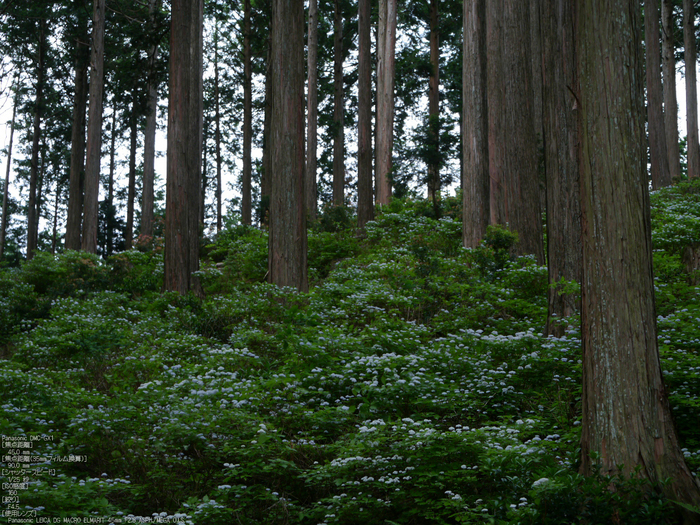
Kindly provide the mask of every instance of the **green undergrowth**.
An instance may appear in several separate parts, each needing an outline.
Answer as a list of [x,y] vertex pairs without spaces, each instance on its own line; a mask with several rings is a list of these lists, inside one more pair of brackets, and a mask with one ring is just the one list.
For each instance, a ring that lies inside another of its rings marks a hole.
[[[424,202],[396,201],[358,236],[348,210],[327,210],[309,232],[310,292],[304,294],[266,284],[267,233],[246,226],[227,229],[206,249],[200,274],[207,298],[161,294],[162,257],[155,253],[126,252],[106,261],[74,251],[57,257],[41,254],[20,269],[0,272],[0,382],[3,435],[38,437],[33,453],[44,458],[26,490],[17,491],[21,507],[50,518],[103,516],[124,521],[168,520],[197,524],[546,524],[671,523],[672,505],[642,479],[579,475],[581,349],[578,317],[563,320],[568,328],[561,338],[542,336],[546,315],[547,271],[531,258],[510,255],[518,237],[504,229],[491,229],[484,246],[470,251],[461,246],[461,223],[447,212],[437,221]],[[696,474],[700,469],[700,356],[700,297],[680,262],[672,210],[683,210],[683,224],[700,215],[694,192],[672,189],[654,194],[654,226],[667,225],[654,239],[659,338],[664,373],[688,465]]]

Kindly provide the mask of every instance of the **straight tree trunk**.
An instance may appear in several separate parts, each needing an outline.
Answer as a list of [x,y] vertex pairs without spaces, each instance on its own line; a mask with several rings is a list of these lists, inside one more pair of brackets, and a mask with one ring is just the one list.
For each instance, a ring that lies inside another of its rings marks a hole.
[[271,165],[275,167],[271,181],[268,272],[269,282],[282,287],[289,286],[301,291],[308,291],[307,261],[306,209],[304,195],[305,148],[304,129],[304,5],[297,0],[273,0],[272,7],[271,59],[271,112],[270,155]]
[[673,12],[674,12],[674,0],[662,0],[661,16],[662,20],[662,53],[663,75],[664,119],[665,124],[666,142],[668,152],[669,170],[671,180],[680,180],[681,174],[678,123],[678,110],[676,90],[676,69]]
[[535,139],[538,153],[537,158],[537,169],[540,209],[541,214],[546,213],[546,183],[544,169],[543,138],[544,134],[543,125],[543,55],[543,36],[541,24],[541,6],[542,0],[530,0],[530,20],[532,79],[533,93],[533,118]]
[[73,102],[73,113],[72,124],[68,208],[66,223],[65,250],[79,250],[81,246],[81,225],[83,209],[83,196],[84,186],[86,114],[88,98],[88,71],[90,54],[88,45],[87,14],[83,15],[82,11],[87,10],[85,0],[75,0],[75,7],[79,17],[79,27],[76,35],[75,54],[75,92]]
[[462,125],[463,159],[462,197],[463,201],[463,241],[465,248],[477,248],[486,232],[490,219],[489,139],[489,120],[487,100],[486,7],[486,0],[464,0],[463,7],[464,30],[462,71],[463,77],[463,120],[466,125]]
[[129,168],[129,174],[127,200],[127,209],[125,239],[125,250],[131,250],[133,246],[134,212],[135,196],[136,168],[136,152],[138,143],[137,138],[138,129],[137,124],[137,118],[134,105],[132,107],[132,114],[130,118],[130,145]]
[[97,247],[98,214],[99,198],[101,146],[104,76],[103,66],[104,60],[105,0],[94,0],[93,25],[89,101],[88,128],[85,179],[85,194],[82,239],[81,249],[90,253],[96,253]]
[[[152,237],[154,233],[154,190],[155,168],[155,142],[157,123],[157,105],[158,101],[156,71],[156,63],[158,55],[158,46],[154,44],[149,50],[148,61],[147,91],[148,95],[148,112],[146,116],[144,139],[144,156],[141,221],[140,234],[146,237]],[[160,7],[160,0],[149,0],[149,19],[151,26],[155,31],[155,13]]]
[[333,182],[333,206],[344,206],[345,176],[345,154],[344,131],[344,86],[343,63],[343,20],[340,0],[334,0],[334,112],[333,121],[335,130],[334,137]]
[[669,169],[668,150],[666,143],[666,134],[662,104],[663,104],[663,92],[661,79],[660,46],[659,13],[657,0],[645,0],[644,8],[645,12],[644,20],[645,24],[647,102],[648,134],[650,153],[652,186],[657,189],[671,185],[671,178]]
[[268,56],[265,86],[265,109],[263,135],[263,145],[262,162],[261,185],[260,220],[261,225],[264,229],[269,227],[269,217],[272,173],[270,149],[271,139],[272,115],[272,95],[271,62],[271,48],[269,44],[267,52]]
[[59,184],[57,182],[56,186],[53,215],[52,243],[51,253],[55,256],[58,240],[58,229],[57,231],[58,223],[58,218],[60,190]]
[[305,193],[306,207],[309,220],[315,221],[317,214],[317,146],[318,142],[317,133],[318,111],[318,66],[317,62],[318,46],[318,0],[310,0],[309,5],[308,38],[308,91],[307,104],[308,108],[307,135],[307,147]]
[[395,67],[396,26],[397,16],[397,0],[379,0],[379,14],[377,52],[377,105],[376,138],[376,180],[377,192],[376,196],[377,204],[383,206],[388,205],[391,197],[391,185],[393,138]]
[[191,196],[199,195],[202,157],[203,113],[203,0],[172,0],[170,49],[170,89],[168,120],[167,165],[164,267],[164,290],[185,294],[191,291],[198,295],[202,294],[201,284],[195,274],[199,267],[200,200]]
[[440,210],[438,202],[441,188],[439,154],[440,156],[440,128],[439,113],[440,109],[439,90],[440,83],[439,68],[440,51],[439,46],[439,0],[430,0],[430,32],[429,36],[430,46],[430,64],[429,91],[428,95],[429,103],[429,143],[434,148],[432,157],[427,167],[428,171],[427,182],[427,196],[429,201],[433,202],[436,211]]
[[114,183],[116,163],[115,161],[116,149],[116,118],[117,112],[115,107],[112,113],[110,148],[110,157],[108,183],[107,210],[106,223],[106,249],[107,255],[111,255],[114,251],[114,221],[115,217],[114,198]]
[[686,76],[686,100],[687,118],[688,178],[700,177],[700,148],[698,127],[697,88],[696,74],[697,52],[695,41],[695,13],[693,0],[683,0],[684,21],[683,19]]
[[0,260],[3,259],[6,236],[9,205],[9,187],[12,159],[12,155],[13,141],[17,107],[18,102],[17,81],[15,83],[15,96],[13,106],[13,110],[8,148],[7,161],[3,192],[2,220],[0,226]]
[[251,5],[250,0],[244,0],[244,107],[243,136],[243,169],[241,215],[243,224],[252,225],[252,220],[252,106],[252,62],[251,39]]
[[[655,485],[670,479],[662,488],[669,499],[698,506],[700,502],[700,488],[685,464],[678,442],[661,373],[656,329],[648,189],[644,136],[642,55],[639,4],[636,0],[580,0],[577,4],[577,48],[580,108],[578,112],[581,148],[580,164],[583,260],[582,299],[583,376],[582,406],[581,471],[591,475],[599,462],[602,474],[631,473],[636,468]],[[700,515],[685,511],[685,523],[700,523]],[[600,456],[595,462],[591,456],[595,451]]]
[[208,123],[204,123],[203,128],[202,153],[201,178],[201,183],[199,195],[200,203],[199,209],[200,213],[199,221],[201,230],[205,228],[206,222],[206,197],[209,179],[208,174],[209,165],[208,160],[208,150],[207,146],[208,138]]
[[577,116],[579,109],[575,94],[578,90],[577,66],[573,0],[542,0],[542,16],[544,91],[543,103],[544,147],[546,182],[547,238],[549,283],[546,334],[561,337],[567,327],[559,321],[580,312],[580,299],[577,294],[564,294],[559,283],[561,279],[581,283],[582,261],[580,210],[579,149]]
[[219,68],[218,33],[218,26],[215,30],[214,47],[215,52],[214,63],[214,72],[215,76],[214,81],[215,111],[215,144],[216,166],[216,224],[217,234],[222,230],[222,181],[221,174],[222,164],[221,149],[220,108]]
[[374,219],[373,185],[372,180],[372,134],[371,123],[372,119],[371,70],[371,5],[370,0],[359,0],[358,5],[358,157],[358,230],[363,233],[366,223]]
[[37,248],[38,237],[37,194],[37,185],[39,178],[39,155],[41,147],[41,123],[44,98],[43,93],[45,81],[45,56],[47,44],[47,25],[45,20],[41,20],[39,39],[37,49],[37,58],[35,71],[36,85],[32,140],[32,151],[30,165],[30,177],[27,222],[27,260],[32,259]]

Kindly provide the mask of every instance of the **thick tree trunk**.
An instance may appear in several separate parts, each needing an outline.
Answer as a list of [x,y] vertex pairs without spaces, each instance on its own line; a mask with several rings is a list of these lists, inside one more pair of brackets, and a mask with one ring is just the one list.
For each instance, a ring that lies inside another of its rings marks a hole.
[[241,215],[243,224],[252,225],[252,220],[252,102],[252,62],[251,39],[251,5],[250,0],[244,0],[244,101],[243,140],[243,161]]
[[222,227],[222,179],[221,175],[222,165],[221,147],[220,110],[219,65],[218,36],[218,26],[215,31],[214,47],[215,45],[214,70],[215,77],[214,82],[215,114],[215,144],[216,166],[216,229],[217,233],[221,231]]
[[304,134],[304,14],[303,3],[296,0],[273,0],[272,7],[271,77],[272,105],[270,144],[271,165],[275,167],[271,182],[268,277],[270,282],[279,286],[290,286],[302,291],[308,290],[306,218],[304,196],[305,147]]
[[676,68],[673,13],[674,9],[674,0],[662,0],[661,16],[662,20],[662,53],[663,75],[664,119],[665,124],[666,144],[668,153],[669,171],[671,180],[680,180],[681,174],[678,123],[678,110],[676,90]]
[[101,147],[104,76],[103,66],[104,58],[105,6],[105,0],[94,0],[91,64],[87,145],[85,179],[85,194],[82,239],[81,249],[90,253],[96,253],[97,241]]
[[581,311],[579,294],[563,294],[559,283],[561,279],[581,283],[582,257],[580,214],[578,128],[577,117],[579,109],[576,98],[577,86],[573,0],[542,0],[542,17],[544,88],[543,107],[545,171],[546,175],[547,236],[549,283],[546,334],[560,337],[567,327],[559,321]]
[[376,183],[377,189],[376,200],[379,205],[388,205],[391,197],[391,181],[393,146],[395,63],[396,27],[397,15],[397,0],[379,0],[379,14],[377,52],[377,106],[376,129]]
[[168,122],[166,203],[164,265],[164,289],[182,294],[192,291],[196,294],[202,294],[200,282],[194,274],[199,268],[200,206],[199,199],[191,197],[199,194],[202,155],[203,103],[203,85],[202,81],[203,65],[203,0],[172,0],[171,30],[170,87]]
[[88,97],[88,71],[90,54],[88,45],[87,16],[82,14],[86,7],[85,0],[76,0],[75,6],[79,19],[79,28],[76,36],[75,59],[75,92],[73,102],[70,173],[69,184],[68,209],[66,223],[65,250],[79,250],[81,246],[81,226],[83,207],[85,152],[86,113]]
[[531,63],[533,94],[533,118],[535,139],[538,153],[537,158],[537,168],[540,210],[541,214],[546,212],[546,183],[544,171],[543,114],[543,89],[543,36],[541,24],[542,13],[541,6],[542,0],[531,0],[530,7]]
[[[637,468],[654,483],[670,480],[662,489],[669,499],[700,505],[700,488],[685,464],[678,442],[661,373],[657,341],[650,229],[650,214],[644,138],[642,54],[639,3],[634,0],[583,0],[577,3],[577,37],[578,77],[580,81],[579,108],[581,197],[583,256],[582,303],[583,381],[582,404],[583,415],[581,444],[583,473],[590,474],[597,470],[590,453],[598,453],[602,474],[631,473]],[[687,512],[686,523],[700,523],[700,515]]]
[[684,32],[686,95],[687,127],[687,148],[688,178],[700,177],[700,149],[698,125],[697,87],[696,74],[697,53],[695,35],[695,13],[693,0],[683,0],[684,21],[683,19]]
[[362,233],[366,224],[374,218],[374,210],[372,172],[372,137],[371,122],[372,118],[371,71],[371,5],[370,0],[359,0],[358,5],[358,157],[358,230]]
[[135,113],[135,108],[132,104],[132,114],[130,117],[130,145],[129,168],[129,173],[127,199],[126,229],[125,234],[125,250],[130,250],[133,246],[134,214],[136,171],[136,152],[138,143],[137,138],[138,129],[137,124],[137,117]]
[[333,121],[335,129],[334,138],[333,181],[333,206],[344,206],[345,176],[345,153],[344,130],[344,86],[343,63],[343,20],[340,0],[335,0],[334,5],[334,112]]
[[32,259],[37,248],[38,236],[37,195],[37,185],[39,177],[39,159],[41,135],[41,122],[43,106],[43,93],[45,81],[45,56],[47,44],[47,38],[46,33],[47,29],[45,20],[41,20],[35,72],[36,84],[32,140],[32,150],[30,165],[30,176],[27,221],[27,260]]
[[427,197],[429,201],[433,202],[435,209],[439,210],[438,202],[441,188],[439,159],[440,149],[439,140],[440,136],[439,109],[440,111],[439,90],[440,81],[439,72],[439,60],[440,56],[439,41],[439,5],[438,0],[430,0],[430,61],[431,67],[429,81],[428,103],[429,121],[429,143],[434,148],[432,158],[427,167]]
[[504,113],[503,109],[506,103],[505,92],[505,82],[502,61],[504,32],[503,23],[504,0],[491,0],[487,2],[486,13],[486,88],[488,112],[488,151],[490,224],[503,224],[509,222],[504,181],[506,136]]
[[663,92],[661,78],[659,13],[657,0],[645,0],[644,9],[646,56],[646,69],[648,134],[650,153],[652,186],[657,189],[670,185],[671,181],[668,158],[668,150],[666,144],[666,133],[662,106],[663,100]]
[[112,113],[110,148],[110,157],[108,183],[107,210],[106,222],[105,226],[106,232],[106,249],[107,255],[111,255],[114,251],[114,221],[115,217],[114,198],[114,185],[116,162],[115,156],[116,154],[116,118],[117,112],[115,107]]
[[305,197],[308,218],[312,221],[316,220],[317,212],[317,149],[318,95],[318,67],[317,63],[318,47],[318,0],[310,0],[309,5],[308,38],[308,92],[307,103],[308,107],[307,136],[307,153],[306,164]]
[[6,171],[5,176],[3,192],[3,196],[2,217],[0,225],[0,260],[3,259],[6,236],[9,205],[9,187],[12,159],[12,155],[14,132],[16,117],[18,99],[17,88],[17,83],[15,83],[15,96],[13,106],[13,110],[8,148]]
[[463,6],[464,27],[463,54],[463,119],[466,124],[462,126],[463,160],[462,196],[463,200],[463,242],[465,247],[476,248],[484,237],[490,218],[489,143],[489,119],[487,101],[486,0],[465,0]]
[[[148,112],[146,116],[146,121],[144,137],[144,157],[141,220],[140,234],[151,238],[154,233],[154,210],[155,144],[157,121],[157,105],[158,101],[156,71],[156,62],[158,55],[158,46],[154,45],[149,49],[147,86],[148,100]],[[149,17],[151,25],[155,31],[155,11],[160,8],[160,0],[149,0]]]

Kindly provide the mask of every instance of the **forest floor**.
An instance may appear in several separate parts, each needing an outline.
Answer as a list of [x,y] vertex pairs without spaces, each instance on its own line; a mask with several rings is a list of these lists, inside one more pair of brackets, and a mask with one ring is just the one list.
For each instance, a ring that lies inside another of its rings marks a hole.
[[[422,201],[397,201],[358,238],[347,209],[328,210],[309,233],[309,294],[265,284],[267,234],[249,227],[229,227],[203,251],[201,276],[207,298],[160,293],[163,267],[160,251],[121,253],[105,261],[76,251],[55,258],[44,253],[19,268],[0,271],[0,432],[3,436],[2,481],[5,499],[0,524],[27,517],[104,519],[101,523],[174,522],[212,525],[265,524],[631,523],[657,525],[669,522],[671,503],[638,478],[580,477],[580,432],[581,348],[578,316],[562,320],[563,337],[545,337],[547,272],[530,257],[509,257],[510,232],[493,229],[489,243],[473,251],[462,248],[458,201],[446,201],[441,219],[431,218],[432,206]],[[686,460],[692,471],[700,474],[700,291],[684,268],[681,256],[686,245],[700,242],[700,184],[684,183],[651,195],[659,343],[663,371]],[[29,458],[7,438],[32,443]]]

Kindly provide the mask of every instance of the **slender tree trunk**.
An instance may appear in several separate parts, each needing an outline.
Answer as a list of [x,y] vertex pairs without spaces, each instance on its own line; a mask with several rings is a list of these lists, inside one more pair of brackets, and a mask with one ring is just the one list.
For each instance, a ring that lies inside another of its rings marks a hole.
[[464,30],[462,75],[463,73],[463,120],[470,124],[462,126],[463,158],[464,171],[462,180],[463,216],[463,243],[466,248],[476,248],[484,237],[490,218],[489,146],[489,119],[487,101],[486,0],[465,0],[463,6]]
[[662,0],[661,16],[662,20],[662,47],[663,81],[664,117],[669,166],[670,180],[680,180],[681,174],[678,123],[678,111],[676,89],[676,69],[673,12],[674,8],[674,0]]
[[115,217],[114,198],[114,183],[116,162],[115,162],[117,129],[116,131],[116,118],[117,112],[115,107],[112,113],[110,145],[110,159],[108,185],[107,208],[106,223],[105,227],[106,233],[106,246],[107,255],[111,255],[114,251],[114,222]]
[[209,178],[208,173],[209,166],[208,159],[208,150],[207,146],[208,138],[208,122],[205,122],[203,128],[202,153],[201,180],[200,193],[199,192],[200,204],[199,208],[200,214],[200,228],[204,229],[206,222],[206,198]]
[[126,231],[125,234],[125,250],[131,250],[133,246],[134,215],[136,171],[136,157],[138,141],[137,142],[138,134],[136,109],[132,104],[132,114],[130,117],[130,145],[129,168],[129,175],[127,201]]
[[645,0],[644,8],[645,12],[644,20],[645,24],[647,104],[648,128],[648,135],[650,151],[652,185],[656,189],[670,185],[671,181],[669,167],[663,111],[662,105],[663,101],[663,93],[661,79],[659,13],[657,0]]
[[12,158],[13,141],[17,107],[19,97],[17,89],[17,80],[15,83],[15,95],[14,99],[10,133],[8,148],[6,172],[5,176],[3,192],[2,218],[0,226],[0,261],[3,257],[6,238],[9,204],[9,188]]
[[73,103],[70,173],[69,185],[68,208],[66,224],[65,250],[79,250],[81,246],[81,225],[83,209],[83,196],[84,186],[86,114],[88,97],[88,72],[90,53],[88,44],[87,16],[82,13],[86,8],[85,0],[75,0],[75,6],[79,21],[79,27],[76,37],[75,60],[75,91]]
[[304,196],[305,149],[304,134],[304,14],[303,2],[294,0],[273,0],[272,7],[271,75],[272,93],[270,148],[271,165],[275,166],[271,183],[268,273],[270,282],[279,286],[290,286],[302,291],[308,291],[307,260],[306,219]]
[[372,172],[372,134],[371,123],[372,119],[371,70],[371,5],[370,0],[359,0],[358,6],[358,127],[358,228],[360,232],[364,231],[365,225],[374,218],[374,210]]
[[52,241],[51,253],[54,254],[56,253],[57,244],[58,240],[58,233],[57,229],[58,223],[58,213],[59,207],[60,187],[57,181],[56,187],[54,203],[53,218]]
[[580,210],[579,149],[577,116],[579,109],[575,94],[579,88],[576,73],[577,60],[575,51],[574,0],[542,0],[542,18],[544,87],[543,108],[545,172],[547,180],[546,187],[548,269],[549,275],[547,334],[560,337],[567,327],[560,321],[581,311],[579,294],[564,294],[559,283],[561,279],[581,283],[582,261]]
[[270,148],[271,140],[272,114],[272,90],[271,67],[271,49],[268,43],[268,55],[266,76],[265,89],[265,108],[263,138],[263,146],[261,184],[260,221],[262,227],[265,228],[269,227],[269,216],[272,174]]
[[202,156],[203,114],[203,0],[172,0],[171,28],[170,85],[168,124],[166,201],[164,268],[164,289],[182,294],[192,291],[196,294],[202,295],[201,285],[195,274],[199,267],[200,200],[192,197],[199,194]]
[[696,72],[697,54],[695,35],[695,13],[693,0],[683,0],[684,22],[683,20],[684,32],[686,97],[687,122],[688,174],[689,178],[700,177],[700,148],[698,127],[697,90]]
[[307,102],[308,110],[307,133],[307,149],[305,191],[306,206],[308,218],[312,221],[316,220],[317,212],[317,146],[318,142],[317,135],[318,109],[318,67],[317,63],[318,45],[318,0],[310,0],[309,5],[308,38],[308,93]]
[[388,205],[391,197],[391,183],[393,140],[395,66],[395,55],[397,8],[397,0],[379,0],[379,16],[377,50],[377,107],[376,140],[376,179],[377,191],[376,198],[379,205]]
[[33,129],[32,154],[30,164],[30,177],[27,222],[27,260],[32,259],[37,248],[38,236],[38,218],[36,213],[37,203],[37,185],[39,177],[39,159],[41,135],[41,122],[43,106],[43,93],[45,81],[45,69],[44,65],[47,42],[47,25],[45,20],[41,20],[35,73],[36,77],[36,86]]
[[105,0],[94,0],[93,26],[92,43],[88,127],[85,179],[85,193],[82,242],[81,249],[90,253],[96,253],[97,245],[98,216],[100,176],[101,142],[104,77],[103,65],[104,59]]
[[[155,164],[155,142],[157,123],[157,106],[158,100],[156,70],[156,63],[158,55],[158,46],[154,44],[149,50],[148,63],[147,89],[148,97],[148,112],[146,116],[146,121],[144,139],[144,156],[141,221],[140,234],[151,238],[154,233],[154,192]],[[149,0],[149,18],[151,26],[155,31],[155,13],[160,7],[160,0]]]
[[343,20],[340,0],[335,0],[334,5],[334,112],[333,121],[335,129],[334,138],[333,181],[333,204],[341,207],[344,203],[345,179],[345,154],[344,131],[344,86],[343,63]]
[[252,106],[252,62],[251,39],[251,7],[250,0],[244,0],[244,110],[243,133],[243,164],[242,197],[241,212],[243,224],[252,225],[252,220]]
[[215,30],[214,47],[215,54],[214,61],[214,72],[215,76],[214,83],[215,111],[215,145],[216,167],[216,225],[217,233],[221,231],[222,227],[222,185],[221,170],[222,166],[221,149],[220,108],[219,68],[218,33],[218,26]]
[[434,204],[435,210],[439,211],[438,201],[440,196],[440,167],[439,163],[440,147],[439,141],[440,133],[439,109],[440,111],[439,94],[440,79],[439,74],[439,60],[440,56],[439,41],[439,0],[430,0],[430,58],[431,68],[429,80],[429,141],[434,149],[432,158],[427,167],[428,171],[427,198]]
[[[647,171],[644,139],[642,55],[639,4],[636,0],[582,0],[577,3],[577,37],[578,77],[581,81],[579,99],[580,160],[583,262],[582,298],[583,378],[582,406],[583,414],[581,445],[583,474],[593,474],[599,462],[602,474],[631,473],[636,468],[655,485],[670,479],[662,488],[668,499],[696,505],[700,504],[700,488],[685,464],[678,442],[660,369],[655,314]],[[687,512],[685,523],[700,523],[700,515]],[[591,455],[595,451],[600,456],[595,462]]]

